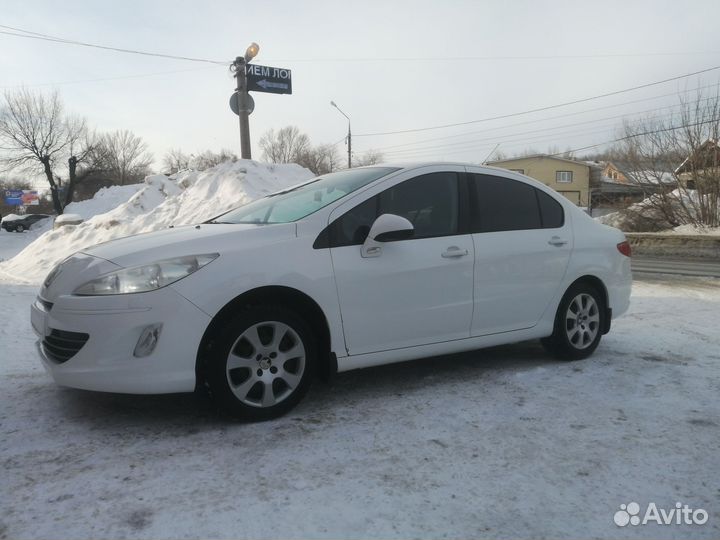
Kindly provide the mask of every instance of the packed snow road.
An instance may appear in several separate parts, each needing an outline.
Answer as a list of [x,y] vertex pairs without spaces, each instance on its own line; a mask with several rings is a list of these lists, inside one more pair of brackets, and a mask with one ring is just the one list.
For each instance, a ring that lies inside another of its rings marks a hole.
[[[720,533],[720,407],[717,397],[720,392],[720,288],[715,280],[636,281],[630,313],[618,320],[593,357],[573,364],[552,361],[535,342],[342,374],[329,384],[317,384],[300,406],[287,417],[261,424],[239,424],[217,415],[210,404],[191,395],[155,396],[109,395],[57,388],[44,372],[36,354],[27,310],[37,288],[0,282],[0,467],[0,538],[359,537],[602,537],[717,537]],[[706,525],[653,525],[617,527],[612,520],[616,510],[632,501],[672,509],[677,501],[709,512]]]

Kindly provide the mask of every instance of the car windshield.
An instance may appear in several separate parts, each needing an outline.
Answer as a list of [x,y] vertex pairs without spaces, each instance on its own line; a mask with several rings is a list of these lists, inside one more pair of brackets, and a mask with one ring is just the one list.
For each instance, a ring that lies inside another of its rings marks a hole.
[[234,224],[247,223],[260,224],[289,223],[303,218],[317,211],[331,203],[380,178],[398,170],[398,168],[384,167],[369,167],[357,169],[350,169],[323,175],[299,186],[273,194],[226,213],[210,221],[209,223],[230,223]]

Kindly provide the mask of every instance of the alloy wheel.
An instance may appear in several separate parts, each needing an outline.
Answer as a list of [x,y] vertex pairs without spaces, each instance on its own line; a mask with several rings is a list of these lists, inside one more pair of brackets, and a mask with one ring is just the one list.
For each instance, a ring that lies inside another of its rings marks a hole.
[[285,323],[274,321],[266,321],[252,325],[241,334],[231,348],[226,361],[226,375],[231,390],[237,399],[249,406],[264,408],[271,407],[281,402],[291,395],[300,383],[306,366],[306,352],[305,347],[298,333]]
[[600,327],[600,315],[598,305],[592,295],[585,293],[576,295],[570,303],[566,312],[565,321],[565,327],[568,340],[572,346],[578,349],[584,349],[590,346],[593,342],[598,334]]

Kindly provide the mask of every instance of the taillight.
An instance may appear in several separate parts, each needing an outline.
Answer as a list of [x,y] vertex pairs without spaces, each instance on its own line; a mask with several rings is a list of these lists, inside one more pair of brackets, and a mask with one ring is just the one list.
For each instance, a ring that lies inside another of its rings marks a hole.
[[631,257],[631,247],[628,241],[625,241],[618,244],[617,243],[617,248],[620,253],[625,256],[630,257]]

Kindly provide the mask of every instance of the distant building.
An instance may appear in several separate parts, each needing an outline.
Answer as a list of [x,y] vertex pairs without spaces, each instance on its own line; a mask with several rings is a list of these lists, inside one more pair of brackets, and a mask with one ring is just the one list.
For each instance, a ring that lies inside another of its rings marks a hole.
[[517,172],[531,177],[543,183],[563,195],[575,204],[584,207],[590,206],[591,173],[594,168],[587,162],[579,161],[541,154],[536,155],[493,161],[486,164]]
[[583,161],[583,163],[587,163],[591,168],[591,185],[600,183],[601,182],[612,182],[626,184],[630,182],[626,173],[626,167],[622,166],[610,161]]

